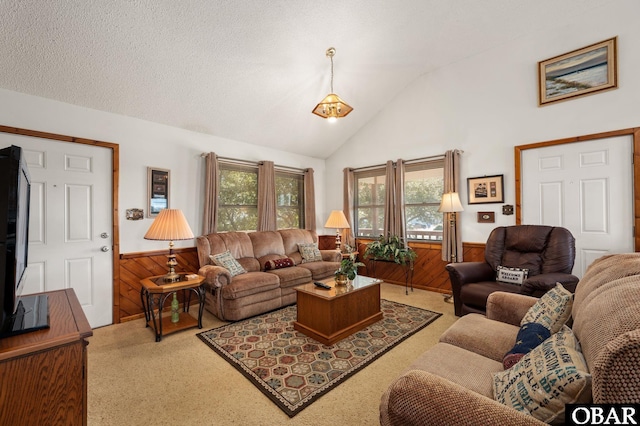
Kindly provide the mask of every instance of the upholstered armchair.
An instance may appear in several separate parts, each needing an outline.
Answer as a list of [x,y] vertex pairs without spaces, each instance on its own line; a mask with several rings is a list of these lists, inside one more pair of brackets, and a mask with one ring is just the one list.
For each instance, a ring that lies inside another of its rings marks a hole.
[[[517,226],[497,227],[491,233],[486,243],[484,262],[474,262],[452,263],[445,266],[449,273],[452,289],[455,313],[458,317],[470,313],[485,314],[488,295],[496,291],[503,291],[540,297],[558,282],[573,293],[578,282],[578,278],[571,274],[575,258],[575,239],[566,228],[537,225],[519,225]],[[528,276],[521,285],[496,281],[497,267],[528,269]]]

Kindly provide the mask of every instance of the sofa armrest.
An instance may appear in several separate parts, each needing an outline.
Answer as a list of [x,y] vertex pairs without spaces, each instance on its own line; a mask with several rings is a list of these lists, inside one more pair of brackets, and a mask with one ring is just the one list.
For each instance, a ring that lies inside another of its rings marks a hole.
[[204,282],[212,288],[221,288],[222,286],[230,284],[232,280],[232,277],[230,273],[227,269],[220,266],[214,265],[205,265],[199,269],[198,274],[205,278]]
[[340,252],[336,250],[320,250],[321,256],[322,254],[322,261],[338,262],[342,260],[342,256]]
[[380,422],[381,426],[400,425],[468,425],[472,424],[513,425],[545,425],[529,415],[503,405],[487,397],[474,392],[446,379],[421,370],[411,370],[394,381],[382,398],[380,406]]
[[514,325],[520,328],[520,322],[527,312],[538,300],[538,298],[531,296],[520,294],[497,291],[492,293],[488,296],[486,308],[486,318]]
[[569,291],[574,292],[579,279],[579,278],[571,274],[563,273],[546,273],[533,276],[526,279],[522,284],[521,293],[524,294],[536,296],[541,296],[549,290],[555,287],[558,282],[562,284]]

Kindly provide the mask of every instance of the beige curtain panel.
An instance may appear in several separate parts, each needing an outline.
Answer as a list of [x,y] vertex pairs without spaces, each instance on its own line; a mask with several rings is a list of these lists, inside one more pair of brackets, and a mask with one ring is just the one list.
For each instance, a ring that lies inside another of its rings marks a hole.
[[219,185],[219,168],[217,156],[214,152],[210,152],[205,157],[205,187],[204,202],[203,225],[203,235],[217,232],[217,219],[216,212],[218,207]]
[[405,198],[404,194],[405,172],[405,161],[401,159],[398,159],[395,167],[395,208],[394,227],[393,234],[401,237],[404,244],[407,244],[407,239],[405,223]]
[[258,167],[258,213],[258,231],[277,231],[277,226],[276,200],[275,177],[275,169],[273,161],[262,161]]
[[354,205],[355,178],[353,169],[345,168],[343,171],[344,178],[343,180],[344,184],[343,193],[343,211],[351,228],[345,229],[343,231],[342,239],[343,243],[351,246],[355,246],[355,236],[353,231],[355,222],[353,205]]
[[385,173],[385,194],[384,211],[383,234],[386,237],[392,234],[395,235],[395,219],[396,215],[395,202],[395,174],[393,161],[390,160],[386,162]]
[[316,229],[316,219],[315,196],[314,171],[311,167],[305,170],[304,179],[304,219],[305,229],[315,231]]
[[[461,221],[460,214],[452,213],[443,213],[443,231],[442,254],[442,260],[449,262],[463,262],[463,252],[461,232]],[[457,150],[449,150],[445,153],[444,176],[444,192],[459,192],[460,187],[459,180],[459,175],[461,151]],[[450,224],[452,214],[456,214],[456,219],[455,226],[452,228]]]

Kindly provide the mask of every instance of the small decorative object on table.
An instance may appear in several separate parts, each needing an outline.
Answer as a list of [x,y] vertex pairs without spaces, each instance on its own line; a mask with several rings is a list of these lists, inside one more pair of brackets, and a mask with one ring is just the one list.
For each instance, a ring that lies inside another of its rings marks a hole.
[[335,279],[336,285],[347,285],[349,281],[355,279],[357,272],[357,268],[360,266],[365,266],[365,264],[361,262],[356,261],[356,253],[352,253],[347,257],[342,259],[340,264],[340,268],[335,272]]

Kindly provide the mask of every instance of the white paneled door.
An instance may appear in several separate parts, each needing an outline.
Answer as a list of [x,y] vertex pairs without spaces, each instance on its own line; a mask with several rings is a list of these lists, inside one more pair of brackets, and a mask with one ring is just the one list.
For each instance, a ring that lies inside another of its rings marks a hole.
[[113,297],[112,288],[113,261],[112,254],[112,151],[106,148],[82,144],[61,142],[26,136],[7,134],[0,134],[0,147],[14,145],[22,147],[31,177],[31,193],[27,279],[23,294],[69,288],[73,288],[92,327],[112,324]]
[[540,224],[566,227],[576,237],[576,260],[573,273],[581,278],[587,267],[597,258],[609,253],[634,252],[633,215],[633,153],[631,135],[608,138],[523,150],[521,159],[522,171],[522,224]]

